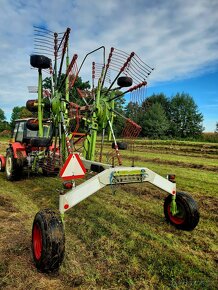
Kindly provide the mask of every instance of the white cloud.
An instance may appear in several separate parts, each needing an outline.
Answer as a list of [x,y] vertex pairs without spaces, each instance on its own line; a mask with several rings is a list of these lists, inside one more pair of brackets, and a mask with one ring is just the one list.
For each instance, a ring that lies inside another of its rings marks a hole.
[[[80,62],[87,52],[99,46],[104,45],[108,48],[114,46],[128,52],[134,51],[146,62],[156,68],[150,79],[152,84],[160,82],[186,78],[212,70],[218,62],[217,48],[218,44],[218,2],[214,0],[174,0],[158,1],[138,0],[133,1],[127,0],[112,0],[108,1],[94,0],[87,1],[83,0],[54,0],[46,1],[40,0],[36,1],[26,0],[0,0],[1,4],[0,17],[0,40],[0,108],[8,110],[16,105],[23,105],[28,98],[27,85],[35,85],[37,81],[37,72],[30,69],[29,56],[33,51],[33,25],[43,25],[54,31],[64,31],[67,26],[72,27],[70,44],[72,54],[78,52]],[[84,68],[85,79],[89,68]]]

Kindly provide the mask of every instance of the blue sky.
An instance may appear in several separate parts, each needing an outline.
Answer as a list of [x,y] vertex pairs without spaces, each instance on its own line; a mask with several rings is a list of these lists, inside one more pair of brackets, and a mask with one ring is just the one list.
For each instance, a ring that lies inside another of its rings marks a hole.
[[[205,131],[214,131],[215,125],[218,120],[218,0],[212,0],[158,0],[154,1],[142,0],[112,0],[108,1],[96,0],[40,0],[36,1],[28,0],[0,0],[0,105],[9,120],[13,106],[24,106],[27,100],[34,97],[28,94],[28,86],[37,84],[37,72],[31,69],[29,63],[29,56],[33,51],[33,25],[42,25],[53,31],[62,32],[68,27],[72,28],[70,40],[70,51],[72,56],[76,52],[79,56],[79,64],[86,53],[104,44],[108,49],[113,46],[129,53],[134,51],[146,62],[155,68],[148,81],[147,95],[154,93],[163,92],[169,97],[179,92],[189,93],[193,97],[204,117]],[[90,75],[86,66],[82,73],[83,80],[88,80]]]

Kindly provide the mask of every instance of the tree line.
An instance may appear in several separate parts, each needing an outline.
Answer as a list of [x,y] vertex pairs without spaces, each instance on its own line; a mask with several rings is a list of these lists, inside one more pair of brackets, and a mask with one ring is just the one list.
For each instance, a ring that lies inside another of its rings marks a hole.
[[[197,105],[189,94],[185,93],[178,93],[170,98],[162,93],[159,94],[154,94],[148,97],[140,104],[136,102],[129,102],[127,105],[124,98],[116,99],[115,108],[118,113],[114,122],[114,130],[117,136],[121,136],[125,121],[120,115],[131,119],[142,127],[140,135],[141,137],[145,137],[157,139],[164,138],[176,138],[180,139],[189,138],[196,138],[201,135],[204,129],[203,126],[203,116],[201,112],[199,112]],[[25,106],[17,106],[13,108],[10,123],[7,122],[5,116],[4,111],[0,108],[0,132],[4,130],[8,130],[13,127],[16,119],[28,117],[36,117],[36,113],[33,113],[27,110]],[[83,82],[81,78],[77,78],[76,87],[83,89],[89,89],[90,87],[89,82]],[[74,102],[79,99],[75,88],[70,94],[70,100]],[[50,88],[50,79],[46,78],[43,82],[43,88]],[[217,121],[215,132],[218,132],[218,123]]]
[[154,94],[144,100],[141,105],[134,103],[130,102],[125,109],[125,113],[127,117],[132,118],[142,127],[141,136],[145,137],[154,138],[187,138],[192,137],[194,138],[198,136],[202,133],[204,129],[203,124],[203,115],[199,112],[198,107],[191,96],[186,93],[178,93],[170,98],[162,93],[160,94]]

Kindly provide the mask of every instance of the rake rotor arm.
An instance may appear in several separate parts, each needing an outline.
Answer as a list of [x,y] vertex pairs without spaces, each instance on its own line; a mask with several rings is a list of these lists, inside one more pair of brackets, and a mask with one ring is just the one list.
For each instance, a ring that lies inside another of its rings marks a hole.
[[128,118],[124,116],[124,115],[113,109],[110,110],[114,113],[116,114],[114,115],[118,115],[123,118],[123,119],[128,120]]
[[[176,193],[176,184],[171,182],[147,168],[141,167],[117,167],[113,168],[108,168],[91,178],[64,194],[61,194],[59,200],[59,209],[61,214],[63,214],[69,209],[98,191],[108,185],[112,185],[111,186],[120,184],[137,183],[148,182],[170,194],[175,195]],[[91,168],[90,162],[86,160],[82,160],[85,166]],[[95,162],[95,166],[96,165],[102,166],[104,170],[104,164]]]
[[107,63],[104,74],[102,82],[102,89],[103,87],[107,73],[111,60],[114,49],[112,46],[107,62]]
[[61,75],[63,63],[66,51],[68,44],[69,36],[70,32],[70,28],[67,28],[67,29],[58,48],[57,51],[58,51],[62,43],[62,41],[64,41],[62,55],[59,69],[58,76],[58,82],[59,82]]
[[107,91],[105,95],[107,95],[118,78],[121,74],[126,68],[130,62],[132,58],[133,58],[135,53],[133,51],[127,59],[125,63],[124,63],[116,77],[114,79]]
[[78,70],[77,75],[78,76],[83,65],[87,57],[91,54],[101,49],[103,49],[103,62],[105,66],[105,46],[102,46],[92,51],[87,54],[86,55],[83,60]]
[[147,84],[147,82],[145,81],[141,83],[135,86],[134,86],[120,94],[116,96],[115,96],[112,98],[106,101],[109,102],[119,98],[120,97],[124,95],[129,92],[131,92],[140,88],[143,86],[146,86]]
[[52,49],[53,43],[50,42],[52,41],[44,40],[45,39],[41,40],[40,38],[35,37],[34,40],[34,44],[37,43],[44,44],[42,43],[49,45]]
[[76,55],[75,53],[71,61],[71,62],[68,67],[67,70],[67,71],[63,80],[62,81],[62,82],[59,88],[58,89],[59,92],[61,89],[65,84],[65,82],[70,72],[78,57],[77,53]]
[[54,82],[56,86],[57,84],[57,65],[58,49],[58,35],[55,31],[54,36]]

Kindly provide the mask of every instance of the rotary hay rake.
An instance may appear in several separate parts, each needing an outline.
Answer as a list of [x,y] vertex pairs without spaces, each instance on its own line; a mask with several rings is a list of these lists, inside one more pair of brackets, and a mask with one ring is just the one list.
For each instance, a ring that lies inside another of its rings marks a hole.
[[[132,147],[142,128],[132,120],[125,117],[116,110],[116,101],[125,95],[134,103],[140,103],[145,97],[144,90],[147,84],[147,79],[153,69],[145,63],[133,52],[129,54],[112,47],[106,61],[105,48],[102,46],[88,53],[78,68],[76,53],[70,61],[68,44],[70,32],[69,28],[63,33],[55,33],[35,26],[35,54],[31,55],[30,60],[31,66],[38,70],[38,100],[28,100],[26,105],[29,110],[37,113],[37,118],[31,118],[24,120],[17,120],[14,132],[14,140],[7,150],[6,159],[1,155],[1,168],[6,167],[6,176],[10,181],[20,177],[19,173],[24,167],[30,172],[37,172],[41,170],[46,175],[59,173],[63,181],[63,190],[60,191],[58,212],[51,209],[41,210],[35,216],[32,229],[32,249],[34,261],[37,269],[43,272],[57,271],[63,261],[65,248],[64,221],[64,213],[94,193],[108,185],[112,187],[122,184],[148,182],[169,194],[164,203],[164,213],[167,221],[179,229],[192,230],[197,226],[199,219],[199,214],[196,203],[188,193],[176,192],[175,175],[168,175],[168,178],[164,178],[147,168],[134,166],[128,167],[122,166],[120,150],[127,149],[127,144],[116,140],[113,128],[114,118],[118,116],[124,119],[122,138],[131,140]],[[75,85],[82,67],[89,56],[100,52],[103,54],[103,63],[92,62],[92,87],[88,90],[75,89]],[[108,140],[113,140],[111,152],[108,157],[109,163],[103,163],[105,139],[107,134]],[[42,70],[50,75],[50,89],[43,90]],[[75,179],[83,177],[86,171],[93,173],[92,177],[76,186]],[[101,134],[101,139],[99,153],[97,158],[96,148],[97,136]],[[72,90],[78,94],[71,97]],[[23,134],[21,139],[17,138],[21,132]],[[65,73],[63,77],[62,71],[65,66]]]

